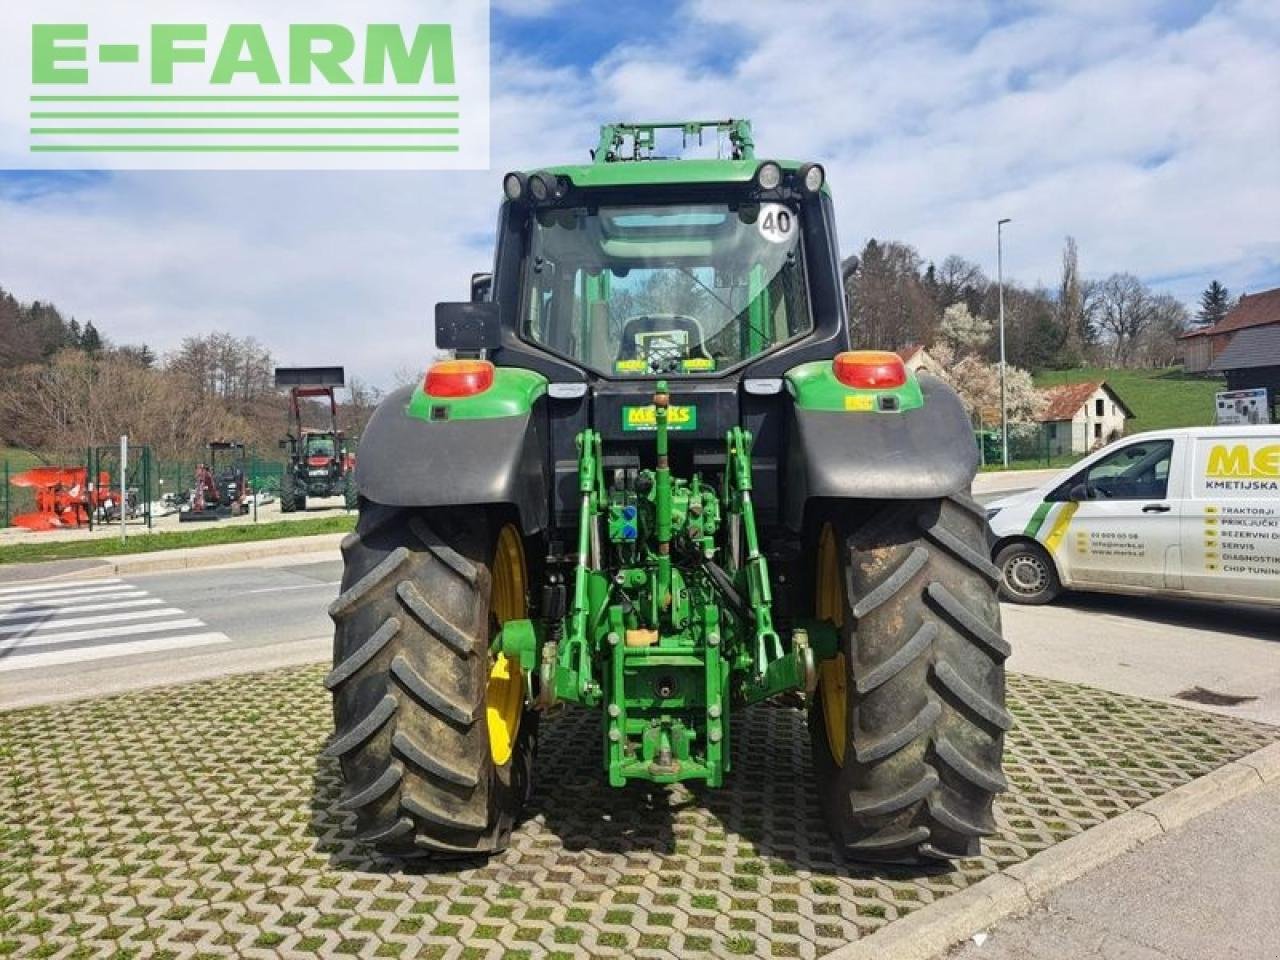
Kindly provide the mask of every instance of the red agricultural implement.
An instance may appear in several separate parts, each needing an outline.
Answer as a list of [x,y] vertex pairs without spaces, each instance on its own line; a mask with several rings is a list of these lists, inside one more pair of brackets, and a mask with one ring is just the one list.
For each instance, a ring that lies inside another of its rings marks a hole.
[[110,512],[115,506],[115,495],[111,488],[109,474],[105,471],[98,473],[98,482],[90,488],[87,469],[83,467],[35,467],[10,478],[11,486],[34,489],[37,510],[12,517],[11,525],[35,531],[45,531],[72,528],[90,524],[92,513],[96,511]]

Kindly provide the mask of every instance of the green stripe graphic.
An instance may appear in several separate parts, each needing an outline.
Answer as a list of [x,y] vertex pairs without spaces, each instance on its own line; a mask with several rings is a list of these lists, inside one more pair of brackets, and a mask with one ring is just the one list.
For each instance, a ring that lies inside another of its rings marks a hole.
[[312,118],[335,119],[459,119],[459,114],[455,112],[395,112],[391,113],[345,112],[232,112],[225,111],[191,112],[47,112],[36,111],[31,114],[31,119],[263,119],[308,119]]
[[415,95],[334,95],[330,96],[312,95],[35,95],[31,97],[31,102],[66,102],[75,103],[106,102],[165,103],[188,102],[417,102],[457,102],[459,98],[454,95],[427,96]]
[[1045,501],[1039,505],[1028,522],[1024,531],[1024,535],[1034,539],[1042,527],[1046,517],[1053,505],[1052,503]]
[[140,128],[114,127],[38,127],[29,129],[31,134],[44,136],[68,134],[87,135],[216,135],[220,134],[239,135],[267,134],[272,135],[454,135],[459,133],[459,128],[382,127],[372,128],[310,127],[210,127],[204,128],[190,127]]
[[458,145],[242,145],[222,144],[210,145],[175,144],[158,145],[31,145],[31,153],[83,152],[120,153],[171,153],[193,152],[220,153],[338,153],[447,152],[459,152]]

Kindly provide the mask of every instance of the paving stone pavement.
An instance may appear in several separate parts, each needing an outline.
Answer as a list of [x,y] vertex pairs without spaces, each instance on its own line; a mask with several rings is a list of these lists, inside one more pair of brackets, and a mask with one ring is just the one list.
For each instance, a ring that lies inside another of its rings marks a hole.
[[330,730],[329,702],[316,666],[0,715],[0,957],[301,957],[337,955],[465,960],[602,957],[816,957],[1280,737],[1278,729],[1029,677],[1011,676],[1008,702],[1017,722],[1008,739],[1006,770],[1012,789],[997,804],[998,835],[986,843],[983,856],[930,872],[858,867],[834,858],[815,802],[804,717],[793,707],[772,704],[735,714],[734,768],[726,789],[610,790],[599,770],[595,715],[568,711],[544,721],[531,817],[515,834],[510,850],[488,862],[400,863],[368,857],[349,842],[349,816],[333,809],[340,789],[335,766],[319,755]]

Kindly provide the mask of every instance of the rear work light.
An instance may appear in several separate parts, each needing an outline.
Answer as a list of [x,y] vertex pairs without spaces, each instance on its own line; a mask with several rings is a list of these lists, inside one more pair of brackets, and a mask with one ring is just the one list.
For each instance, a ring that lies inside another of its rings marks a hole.
[[426,394],[433,397],[448,398],[472,396],[483,392],[493,385],[494,377],[494,365],[488,361],[471,359],[456,359],[437,362],[430,367],[427,373],[424,386]]
[[833,371],[837,379],[846,386],[859,389],[890,389],[902,386],[907,378],[904,362],[898,354],[888,351],[861,350],[841,352],[833,359]]

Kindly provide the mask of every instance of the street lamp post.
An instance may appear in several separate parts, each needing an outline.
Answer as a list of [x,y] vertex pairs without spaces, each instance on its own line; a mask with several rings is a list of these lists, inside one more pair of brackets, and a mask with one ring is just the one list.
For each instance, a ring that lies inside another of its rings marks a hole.
[[1002,228],[1004,224],[1011,222],[1011,218],[1001,218],[997,224],[998,300],[999,308],[1000,392],[1002,441],[1002,464],[1007,470],[1009,463],[1009,441],[1006,384],[1006,365],[1005,330],[1003,285],[1002,252]]

